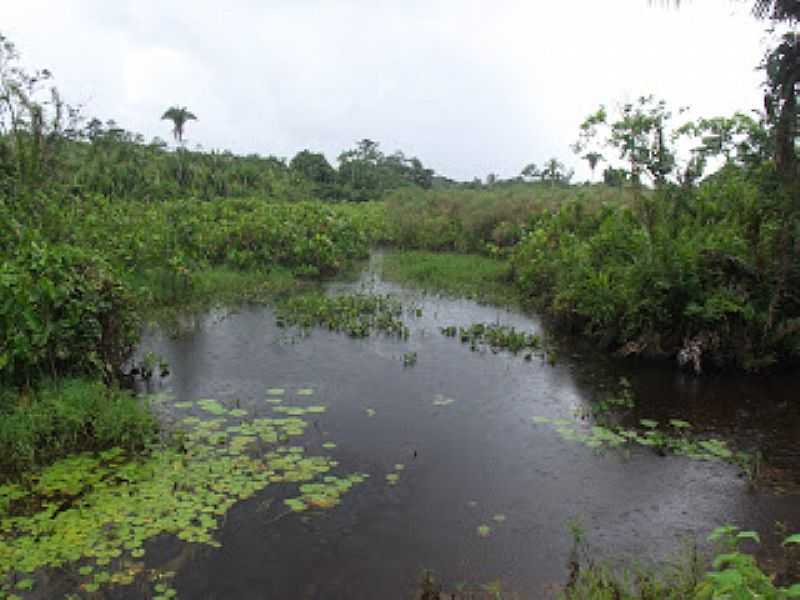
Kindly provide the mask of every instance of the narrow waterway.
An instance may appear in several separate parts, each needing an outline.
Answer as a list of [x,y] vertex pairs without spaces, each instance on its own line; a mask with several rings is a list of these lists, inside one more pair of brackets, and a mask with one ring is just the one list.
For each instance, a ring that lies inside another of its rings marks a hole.
[[[191,546],[168,537],[151,542],[148,563],[173,565],[178,596],[185,599],[340,598],[410,598],[422,573],[428,568],[449,587],[495,582],[525,598],[545,598],[565,580],[571,540],[567,524],[578,520],[599,555],[644,563],[664,561],[720,524],[731,523],[761,532],[766,548],[775,543],[775,523],[800,531],[800,495],[795,491],[799,473],[800,408],[796,378],[692,377],[665,367],[624,365],[584,351],[560,349],[555,364],[536,356],[531,362],[504,352],[476,352],[439,332],[439,326],[497,322],[537,331],[541,323],[524,315],[463,300],[424,295],[380,280],[380,255],[357,282],[331,286],[331,293],[359,290],[396,294],[411,310],[406,318],[412,332],[406,342],[377,335],[361,341],[320,329],[306,336],[277,326],[272,311],[263,307],[205,315],[176,340],[154,331],[142,347],[165,356],[173,373],[161,385],[171,398],[158,406],[166,421],[186,416],[171,405],[206,398],[266,415],[272,407],[264,403],[266,389],[286,389],[287,401],[295,390],[313,390],[313,401],[328,407],[294,443],[313,448],[332,440],[337,446],[330,452],[342,470],[371,475],[334,509],[284,515],[271,509],[272,486],[233,507],[216,535],[222,547]],[[599,451],[565,440],[553,428],[535,424],[533,417],[579,421],[591,402],[609,393],[621,376],[628,380],[637,405],[629,419],[686,419],[700,432],[710,432],[739,448],[763,452],[765,485],[752,485],[738,467],[718,461],[699,461],[677,456],[661,456],[647,448]],[[415,351],[417,363],[405,367],[403,355]],[[117,597],[135,597],[135,591],[120,589]]]

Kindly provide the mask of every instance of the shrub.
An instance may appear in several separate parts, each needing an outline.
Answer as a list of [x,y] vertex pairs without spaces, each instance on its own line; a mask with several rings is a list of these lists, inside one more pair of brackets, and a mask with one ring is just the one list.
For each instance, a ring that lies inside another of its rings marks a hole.
[[134,297],[109,265],[91,251],[45,242],[31,235],[17,246],[11,259],[0,265],[0,382],[16,385],[29,384],[45,375],[52,377],[62,374],[86,374],[110,376],[117,372],[132,351],[137,340],[139,326],[135,313]]

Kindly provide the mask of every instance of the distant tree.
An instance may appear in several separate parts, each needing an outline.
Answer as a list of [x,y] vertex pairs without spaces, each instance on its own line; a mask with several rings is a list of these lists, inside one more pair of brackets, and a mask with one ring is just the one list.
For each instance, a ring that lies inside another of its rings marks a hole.
[[520,175],[524,180],[529,181],[534,180],[540,176],[540,172],[538,166],[534,163],[530,163],[523,168]]
[[335,183],[336,172],[328,162],[324,154],[312,152],[306,149],[299,152],[292,158],[289,164],[290,168],[299,173],[308,180],[318,184],[329,185]]
[[609,166],[603,170],[603,180],[606,185],[616,187],[620,187],[627,181],[628,175],[627,171],[624,169],[619,169]]
[[485,182],[488,187],[497,183],[497,175],[494,173],[488,173],[486,177]]
[[175,140],[181,143],[183,140],[183,136],[185,124],[190,120],[197,120],[197,117],[185,107],[173,106],[168,109],[161,117],[162,120],[170,120],[173,124],[173,133]]
[[594,174],[597,164],[605,158],[598,152],[588,152],[582,157],[588,162],[592,175],[592,179],[594,179]]
[[552,158],[546,162],[540,174],[540,177],[543,182],[548,182],[552,185],[559,184],[568,184],[574,174],[572,170],[567,171],[566,166],[555,158]]

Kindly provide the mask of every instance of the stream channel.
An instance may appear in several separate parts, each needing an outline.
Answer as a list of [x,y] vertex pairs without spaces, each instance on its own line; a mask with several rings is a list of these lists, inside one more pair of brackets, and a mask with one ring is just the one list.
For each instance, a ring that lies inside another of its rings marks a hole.
[[[159,353],[170,365],[171,375],[152,384],[161,399],[155,407],[168,424],[212,417],[196,403],[201,399],[216,399],[228,424],[273,416],[278,407],[323,405],[326,412],[305,411],[306,424],[289,442],[310,455],[327,454],[332,460],[330,474],[367,473],[331,507],[309,505],[295,512],[284,502],[302,483],[271,483],[231,506],[212,535],[220,547],[181,541],[171,534],[146,541],[145,564],[174,570],[172,585],[182,599],[413,599],[421,575],[429,569],[448,590],[490,583],[512,593],[502,597],[547,598],[566,581],[572,540],[568,524],[579,522],[596,557],[653,566],[683,555],[693,539],[702,544],[712,528],[729,523],[760,532],[765,556],[778,547],[777,522],[790,531],[800,531],[800,403],[796,376],[749,377],[724,375],[694,376],[665,365],[620,362],[574,342],[559,345],[555,361],[536,354],[531,361],[504,351],[477,350],[441,334],[440,326],[499,322],[529,331],[542,330],[541,321],[521,313],[404,288],[380,279],[381,254],[376,254],[357,282],[329,284],[329,293],[362,292],[396,295],[409,310],[403,317],[411,331],[406,341],[375,334],[363,340],[317,328],[305,334],[278,326],[272,309],[257,307],[210,313],[198,318],[176,339],[153,330],[145,337],[141,350]],[[579,432],[591,427],[588,411],[592,403],[617,394],[622,380],[636,404],[622,420],[635,425],[642,419],[682,419],[692,424],[692,434],[724,440],[732,448],[763,456],[755,483],[739,466],[720,460],[697,460],[636,445],[626,449],[595,447],[570,439],[569,429]],[[109,598],[141,598],[136,585],[111,589]],[[404,365],[406,353],[416,353],[416,363]]]

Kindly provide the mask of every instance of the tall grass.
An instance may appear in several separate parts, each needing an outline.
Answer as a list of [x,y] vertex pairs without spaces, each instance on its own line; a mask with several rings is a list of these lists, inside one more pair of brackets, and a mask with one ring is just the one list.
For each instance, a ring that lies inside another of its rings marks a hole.
[[521,183],[476,190],[455,187],[430,190],[401,189],[389,195],[385,203],[393,241],[400,247],[418,249],[501,254],[522,239],[532,218],[556,210],[565,203],[573,201],[581,204],[584,210],[590,213],[607,204],[628,205],[633,201],[633,192],[627,188],[616,188],[603,185],[569,186]]
[[107,387],[101,383],[78,379],[68,379],[45,383],[36,389],[19,392],[6,389],[0,395],[0,481],[13,478],[73,452],[121,447],[129,451],[141,450],[153,440],[157,429],[156,422],[145,404],[127,392]]

